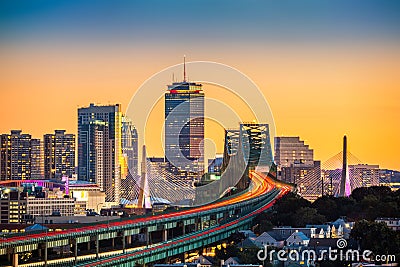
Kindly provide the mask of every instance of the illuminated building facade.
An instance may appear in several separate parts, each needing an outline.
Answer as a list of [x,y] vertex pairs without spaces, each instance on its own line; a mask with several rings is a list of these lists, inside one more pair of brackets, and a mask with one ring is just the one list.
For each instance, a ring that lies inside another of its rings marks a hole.
[[100,106],[93,104],[88,107],[78,109],[78,179],[84,181],[93,182],[97,183],[106,194],[106,202],[112,202],[119,203],[121,175],[121,168],[124,160],[122,154],[121,142],[122,120],[121,108],[119,104],[114,105]]
[[10,134],[2,134],[0,137],[0,173],[1,175],[0,180],[19,180],[30,179],[31,175],[31,135],[27,134],[22,134],[20,130],[12,130]]
[[286,182],[297,184],[298,191],[301,196],[311,201],[316,199],[328,190],[328,184],[322,182],[322,178],[326,176],[321,170],[321,161],[314,161],[313,150],[300,139],[300,137],[275,137],[275,159],[278,169],[278,178]]
[[75,134],[65,134],[65,130],[55,130],[55,134],[48,134],[44,135],[44,170],[46,179],[54,179],[61,180],[62,176],[72,177],[75,171]]
[[380,173],[379,165],[359,164],[355,165],[349,165],[348,169],[349,169],[350,186],[354,190],[355,188],[362,187],[378,186],[379,185]]
[[306,166],[314,166],[313,150],[309,148],[310,147],[303,142],[299,137],[275,137],[275,161],[278,167],[289,167],[294,163],[298,164],[302,164]]
[[128,169],[132,175],[137,175],[138,173],[138,138],[137,131],[133,124],[131,120],[125,116],[123,116],[122,119],[122,152],[125,157],[126,157],[127,161]]
[[31,139],[31,179],[44,179],[44,156],[43,143],[41,139]]
[[202,85],[194,82],[187,82],[184,78],[184,82],[174,83],[168,86],[168,90],[165,94],[165,152],[166,160],[174,167],[178,168],[180,172],[186,172],[193,177],[188,180],[195,179],[195,176],[199,177],[203,173],[204,165],[203,159],[204,151],[203,141],[204,137],[204,93],[202,89]]

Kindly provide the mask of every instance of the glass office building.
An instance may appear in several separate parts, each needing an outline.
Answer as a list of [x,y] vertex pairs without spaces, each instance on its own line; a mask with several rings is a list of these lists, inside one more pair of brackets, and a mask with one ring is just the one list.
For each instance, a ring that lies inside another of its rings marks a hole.
[[203,171],[204,165],[203,159],[204,151],[203,138],[204,140],[204,93],[202,89],[202,85],[197,83],[184,81],[178,83],[174,82],[173,84],[168,86],[168,90],[165,94],[165,153],[166,159],[173,167],[177,168],[182,172],[194,173],[193,179],[196,175],[200,175]]

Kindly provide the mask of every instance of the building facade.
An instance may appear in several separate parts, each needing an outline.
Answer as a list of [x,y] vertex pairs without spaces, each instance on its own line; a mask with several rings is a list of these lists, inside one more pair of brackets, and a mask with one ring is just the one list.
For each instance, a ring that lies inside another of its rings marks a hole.
[[43,143],[41,139],[31,139],[31,178],[34,179],[44,179],[44,152]]
[[0,180],[22,180],[31,178],[31,134],[22,134],[22,130],[12,130],[10,134],[2,134],[0,137],[0,173],[1,175]]
[[55,134],[48,134],[44,135],[44,171],[46,179],[52,179],[61,180],[62,176],[72,177],[75,171],[75,134],[65,134],[65,130],[55,130]]
[[200,177],[204,169],[204,147],[203,143],[204,135],[204,94],[201,84],[185,81],[173,84],[168,86],[168,90],[165,94],[165,156],[167,161],[173,166],[179,169],[180,171],[194,174],[194,180],[196,176]]
[[124,160],[122,154],[121,142],[122,120],[121,108],[119,104],[113,105],[102,106],[92,104],[88,107],[78,109],[78,178],[79,180],[97,183],[106,194],[106,202],[114,202],[119,203],[119,199],[121,176],[121,168]]
[[127,161],[128,171],[133,175],[138,175],[138,136],[137,131],[133,124],[131,120],[124,115],[122,118],[122,152]]
[[303,142],[299,137],[275,137],[275,162],[278,167],[289,167],[294,163],[298,164],[302,164],[306,166],[312,166],[314,161],[313,154],[313,150],[309,148],[310,147]]
[[355,165],[350,165],[348,166],[350,182],[351,189],[354,190],[355,188],[362,187],[378,186],[379,185],[380,173],[379,165],[359,164]]

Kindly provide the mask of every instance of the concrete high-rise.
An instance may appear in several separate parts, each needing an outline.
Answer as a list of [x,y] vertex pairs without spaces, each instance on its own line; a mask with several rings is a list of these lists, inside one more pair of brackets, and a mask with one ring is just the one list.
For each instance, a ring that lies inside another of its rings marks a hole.
[[31,178],[34,179],[44,179],[44,154],[43,141],[40,139],[31,139]]
[[314,163],[313,154],[313,150],[309,148],[310,147],[303,142],[305,141],[301,141],[299,137],[275,137],[275,162],[278,167],[290,167],[293,163],[302,164],[308,166],[312,166]]
[[46,179],[56,179],[61,180],[62,176],[72,177],[75,171],[75,134],[65,134],[65,130],[55,130],[55,134],[44,134],[44,171]]
[[321,175],[321,161],[314,161],[313,150],[298,137],[275,137],[275,160],[278,170],[277,174],[278,178],[284,181],[297,184],[298,191],[300,195],[309,200],[312,201],[322,195],[324,190]]
[[78,179],[91,182],[97,183],[106,194],[106,201],[119,203],[120,194],[121,168],[123,164],[122,147],[121,149],[122,116],[120,104],[101,106],[92,104],[88,107],[78,109]]
[[184,74],[184,80],[181,82],[175,82],[168,86],[168,89],[165,94],[165,152],[166,160],[173,166],[184,172],[198,173],[199,177],[202,173],[204,168],[203,156],[204,154],[204,147],[203,143],[204,135],[204,93],[202,89],[202,85],[194,82],[187,82]]
[[31,134],[22,134],[22,130],[12,130],[10,134],[2,134],[0,138],[0,173],[1,175],[0,180],[22,180],[31,178]]
[[138,173],[138,136],[137,131],[133,124],[131,120],[125,116],[123,116],[122,119],[122,152],[123,154],[126,158],[129,172],[133,175],[137,175]]

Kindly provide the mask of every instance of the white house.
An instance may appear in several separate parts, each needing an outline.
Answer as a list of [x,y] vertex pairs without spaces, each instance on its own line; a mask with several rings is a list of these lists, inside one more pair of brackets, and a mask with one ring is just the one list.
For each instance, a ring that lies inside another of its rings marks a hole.
[[[350,234],[351,231],[354,225],[354,222],[349,222],[342,218],[340,218],[335,221],[330,223],[330,224],[332,227],[332,237],[341,238],[349,238]],[[335,227],[335,231],[334,232],[333,227]]]
[[286,239],[286,242],[287,246],[308,246],[310,239],[301,232],[294,232],[291,236]]
[[256,238],[254,242],[256,246],[261,247],[267,246],[271,246],[279,248],[282,248],[284,245],[284,241],[282,240],[278,240],[266,232],[265,232]]
[[240,263],[239,259],[236,257],[231,257],[227,259],[228,260],[223,261],[222,265],[228,266],[235,265],[239,265]]
[[331,236],[332,228],[330,225],[326,224],[322,224],[320,225],[306,225],[307,228],[315,228],[315,236],[310,238],[330,238]]

